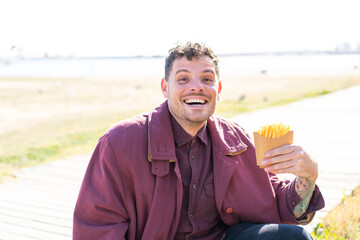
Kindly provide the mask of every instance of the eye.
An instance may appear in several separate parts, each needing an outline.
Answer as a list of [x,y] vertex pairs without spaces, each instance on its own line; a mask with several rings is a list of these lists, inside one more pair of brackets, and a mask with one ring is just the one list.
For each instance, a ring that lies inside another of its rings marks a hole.
[[212,83],[214,80],[213,79],[209,77],[206,77],[202,80],[206,83]]
[[188,78],[186,77],[179,77],[178,80],[178,82],[182,83],[186,83],[188,80]]

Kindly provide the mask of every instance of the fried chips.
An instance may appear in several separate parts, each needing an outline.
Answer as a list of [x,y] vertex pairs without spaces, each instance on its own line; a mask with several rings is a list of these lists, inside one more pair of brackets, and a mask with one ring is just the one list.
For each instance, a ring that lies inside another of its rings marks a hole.
[[290,128],[288,125],[285,125],[281,123],[279,124],[271,124],[261,127],[260,130],[256,131],[261,135],[265,137],[265,138],[274,139],[281,137],[285,135],[289,132]]

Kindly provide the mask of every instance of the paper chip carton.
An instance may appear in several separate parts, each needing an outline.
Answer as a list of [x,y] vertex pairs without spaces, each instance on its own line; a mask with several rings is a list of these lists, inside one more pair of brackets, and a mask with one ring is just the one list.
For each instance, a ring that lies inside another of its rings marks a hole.
[[281,146],[291,144],[293,143],[293,131],[289,131],[288,133],[281,137],[273,139],[271,138],[267,138],[259,134],[258,132],[254,132],[254,141],[255,145],[256,157],[257,165],[260,165],[261,160],[265,159],[265,153],[268,151]]

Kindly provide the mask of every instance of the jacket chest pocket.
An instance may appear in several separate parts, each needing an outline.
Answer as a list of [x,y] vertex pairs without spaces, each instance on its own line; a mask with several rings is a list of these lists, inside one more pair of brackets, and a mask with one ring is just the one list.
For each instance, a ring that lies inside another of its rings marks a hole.
[[213,182],[208,182],[210,183],[205,183],[204,186],[205,195],[210,198],[214,198],[215,197],[214,184]]
[[201,204],[206,208],[204,216],[205,215],[204,219],[210,224],[212,224],[218,222],[219,216],[218,209],[217,211],[215,197],[214,184],[213,182],[209,182],[204,184],[204,200]]

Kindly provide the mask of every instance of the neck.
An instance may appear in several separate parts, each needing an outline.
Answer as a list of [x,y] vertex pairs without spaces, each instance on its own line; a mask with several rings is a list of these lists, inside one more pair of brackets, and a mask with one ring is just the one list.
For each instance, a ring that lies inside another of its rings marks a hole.
[[172,114],[175,119],[184,130],[190,135],[194,137],[198,132],[205,124],[207,122],[198,122],[182,121],[182,120],[177,118],[174,114]]
[[204,126],[205,122],[200,125],[198,124],[195,126],[185,126],[180,123],[179,123],[187,133],[194,137],[203,126]]

